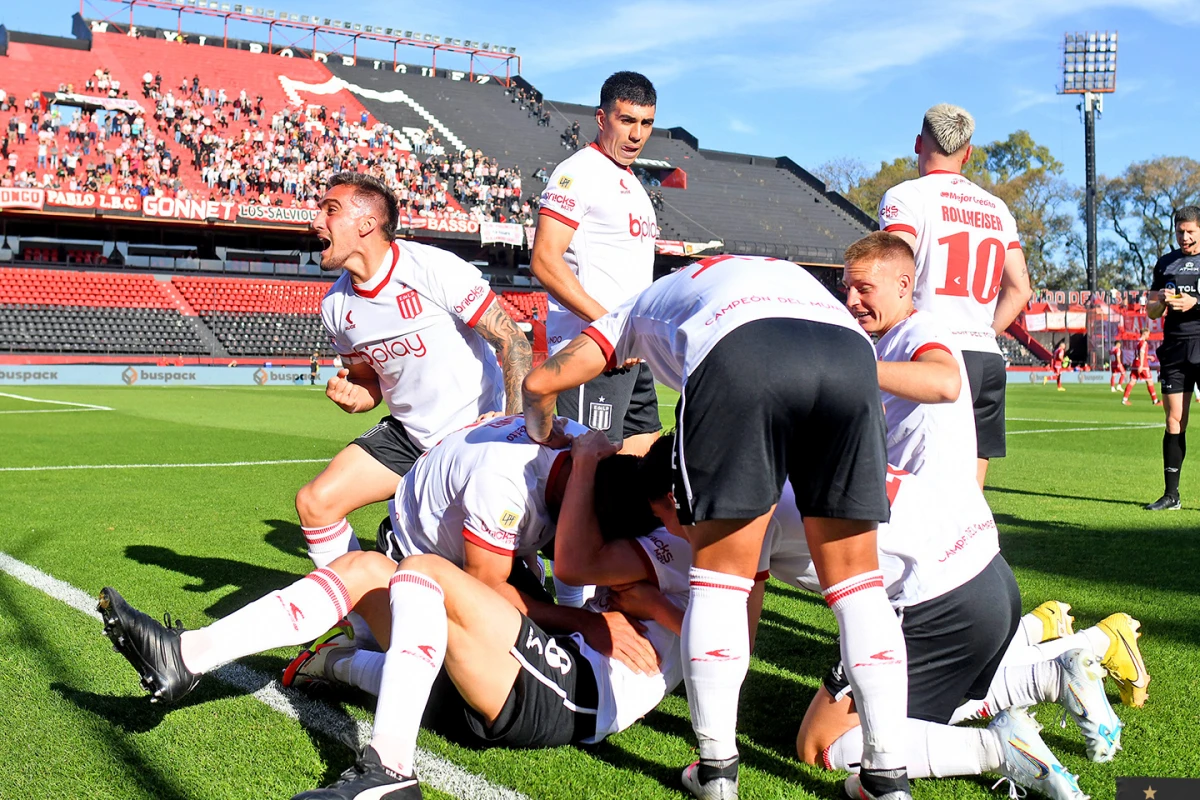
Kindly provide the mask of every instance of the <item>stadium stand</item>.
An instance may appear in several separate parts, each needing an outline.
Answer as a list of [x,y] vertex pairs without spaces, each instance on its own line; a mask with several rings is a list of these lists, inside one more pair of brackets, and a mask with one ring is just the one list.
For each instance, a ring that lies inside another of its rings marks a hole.
[[328,283],[301,281],[255,281],[244,279],[186,277],[176,275],[171,281],[229,354],[235,356],[305,356],[316,350],[326,357],[333,356],[319,316],[320,299],[329,287]]

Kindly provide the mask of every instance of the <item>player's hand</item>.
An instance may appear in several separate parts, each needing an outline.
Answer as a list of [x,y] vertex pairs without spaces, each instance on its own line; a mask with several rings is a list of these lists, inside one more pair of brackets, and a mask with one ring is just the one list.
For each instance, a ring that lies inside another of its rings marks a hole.
[[570,446],[574,438],[573,436],[565,432],[565,419],[560,417],[553,417],[551,431],[548,439],[544,441],[533,440],[551,449],[565,449]]
[[473,424],[476,425],[489,421],[496,418],[505,416],[504,412],[498,411],[491,411],[483,414],[478,417]]
[[621,368],[626,369],[630,369],[642,363],[644,359],[636,358],[627,358],[623,363]]
[[1197,298],[1185,293],[1180,293],[1165,298],[1165,303],[1170,310],[1182,313],[1190,310],[1196,306],[1197,302]]
[[326,392],[327,397],[346,412],[355,414],[358,410],[360,387],[348,380],[349,370],[344,368],[338,371],[327,383]]
[[610,588],[608,599],[611,610],[623,612],[629,616],[639,620],[655,620],[657,610],[665,598],[659,590],[644,580]]
[[643,624],[619,612],[605,612],[596,616],[596,623],[583,633],[585,641],[594,649],[604,655],[617,659],[637,674],[657,674],[659,670],[659,657],[650,642],[644,635],[646,628]]
[[571,446],[571,456],[573,464],[588,463],[593,464],[618,452],[619,446],[612,444],[605,433],[598,431],[590,431],[572,439]]

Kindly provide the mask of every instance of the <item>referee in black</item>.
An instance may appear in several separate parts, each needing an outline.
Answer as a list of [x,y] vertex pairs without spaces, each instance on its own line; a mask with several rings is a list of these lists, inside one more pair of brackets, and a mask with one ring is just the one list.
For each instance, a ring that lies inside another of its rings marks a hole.
[[1157,350],[1166,422],[1162,448],[1165,490],[1160,499],[1145,506],[1148,511],[1176,510],[1181,507],[1179,488],[1180,472],[1186,452],[1186,432],[1190,397],[1200,377],[1200,228],[1200,206],[1186,206],[1177,210],[1174,217],[1175,231],[1178,248],[1159,258],[1154,269],[1147,314],[1152,319],[1163,317],[1163,340]]

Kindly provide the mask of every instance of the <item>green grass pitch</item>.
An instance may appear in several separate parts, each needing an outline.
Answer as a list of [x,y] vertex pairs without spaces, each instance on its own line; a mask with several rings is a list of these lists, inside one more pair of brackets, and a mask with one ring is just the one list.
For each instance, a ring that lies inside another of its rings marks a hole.
[[[194,628],[290,581],[310,569],[292,507],[295,493],[343,445],[374,422],[374,415],[347,416],[310,388],[2,387],[8,395],[106,406],[112,411],[80,410],[0,395],[0,551],[93,596],[108,583],[151,614],[169,610]],[[1200,465],[1184,465],[1182,512],[1151,515],[1140,507],[1161,494],[1161,414],[1140,386],[1129,409],[1104,387],[1067,384],[1067,391],[1020,385],[1009,387],[1009,457],[993,464],[987,496],[1000,527],[1003,551],[1017,573],[1027,611],[1048,598],[1072,602],[1079,629],[1121,609],[1143,621],[1142,646],[1153,680],[1145,709],[1116,708],[1125,725],[1124,749],[1110,765],[1090,764],[1075,726],[1057,727],[1057,706],[1038,708],[1046,741],[1094,798],[1112,799],[1117,775],[1200,776],[1200,580]],[[0,706],[3,710],[5,768],[0,771],[0,799],[19,800],[49,798],[286,798],[331,779],[352,760],[344,743],[312,730],[219,681],[207,681],[179,708],[151,707],[127,664],[107,646],[98,622],[41,591],[0,572]],[[773,581],[767,598],[759,642],[740,705],[743,798],[838,798],[842,777],[799,764],[792,748],[799,719],[836,651],[833,618],[820,601]],[[421,747],[477,776],[535,799],[681,797],[677,774],[694,755],[686,702],[679,692],[635,727],[590,750],[566,748],[540,752],[470,752],[423,733]],[[990,779],[916,781],[916,799],[990,798]],[[21,467],[291,462],[230,467],[14,471]],[[383,512],[381,505],[358,512],[350,520],[367,545]],[[290,653],[279,651],[245,660],[254,671],[277,674]],[[347,701],[338,713],[369,721],[368,707]],[[673,416],[673,397],[663,392],[663,418]]]

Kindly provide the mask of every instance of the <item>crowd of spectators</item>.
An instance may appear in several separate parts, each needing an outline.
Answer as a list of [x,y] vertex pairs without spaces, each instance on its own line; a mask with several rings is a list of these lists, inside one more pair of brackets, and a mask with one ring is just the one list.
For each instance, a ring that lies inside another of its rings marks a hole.
[[[0,125],[0,164],[2,185],[223,200],[314,209],[328,175],[344,170],[368,171],[395,189],[402,213],[461,212],[464,207],[478,220],[531,222],[536,211],[522,196],[520,169],[503,167],[477,150],[447,154],[433,128],[401,131],[370,118],[365,110],[353,115],[343,106],[336,110],[316,105],[271,111],[260,96],[209,85],[198,74],[167,87],[161,74],[147,71],[142,77],[142,95],[146,109],[132,114],[105,110],[68,112],[49,107],[39,92],[20,102],[0,89],[0,110],[10,114]],[[129,100],[129,92],[104,68],[88,77],[78,93]],[[20,149],[35,140],[36,156],[22,164]],[[76,92],[76,84],[64,82],[59,91]]]
[[1018,366],[1037,366],[1045,363],[1038,359],[1022,344],[1008,334],[1001,334],[996,337],[997,343],[1007,365]]
[[551,119],[550,113],[545,107],[544,100],[534,92],[528,92],[522,87],[508,86],[504,92],[512,97],[511,102],[518,104],[522,110],[527,110],[527,117],[535,120],[537,125],[544,127],[549,127]]

